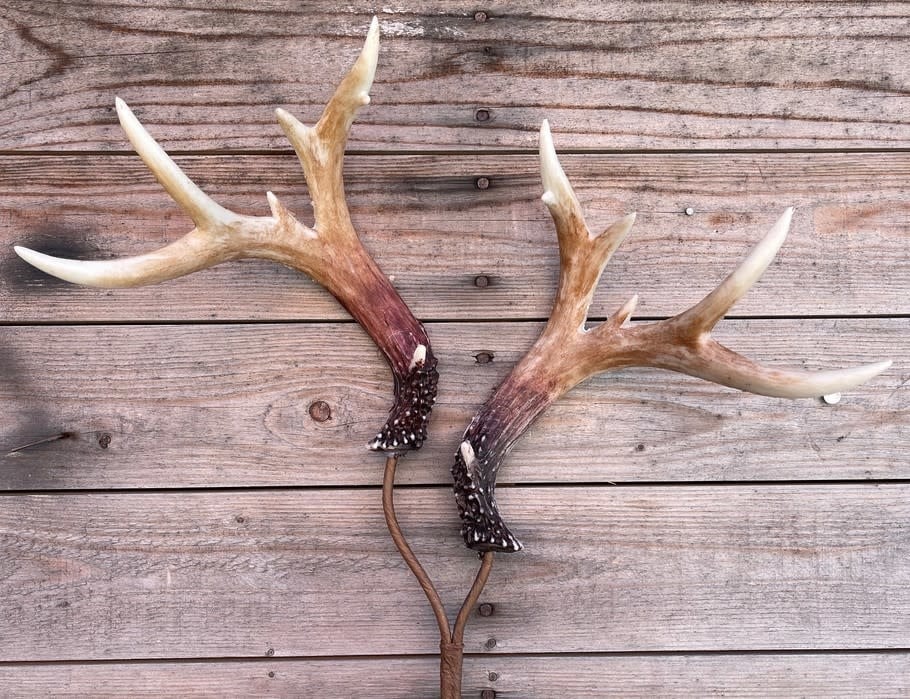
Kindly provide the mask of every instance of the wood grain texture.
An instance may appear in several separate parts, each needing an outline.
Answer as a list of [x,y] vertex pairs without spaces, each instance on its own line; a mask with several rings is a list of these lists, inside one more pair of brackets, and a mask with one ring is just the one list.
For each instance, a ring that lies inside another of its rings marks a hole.
[[[868,699],[903,697],[910,691],[907,675],[908,653],[857,653],[799,654],[754,654],[580,657],[571,655],[466,657],[462,697],[474,699],[485,689],[495,690],[496,696],[539,699],[617,696],[646,699],[709,696],[766,698],[771,697],[817,696]],[[109,698],[177,696],[190,698],[232,695],[248,697],[296,696],[368,696],[374,699],[433,696],[439,691],[435,681],[436,659],[422,658],[331,659],[191,662],[104,663],[0,666],[0,682],[8,699],[31,699],[36,696]]]
[[[509,488],[501,491],[499,501],[527,546],[526,554],[499,557],[481,601],[496,605],[492,617],[475,616],[467,628],[465,647],[468,653],[496,653],[731,650],[904,649],[910,646],[910,485],[879,485],[723,487]],[[5,497],[0,512],[0,592],[7,620],[0,628],[0,659],[10,661],[78,659],[266,657],[435,653],[439,641],[433,617],[385,533],[376,490],[355,490],[37,495]],[[460,545],[457,521],[447,489],[407,489],[397,495],[401,522],[453,613],[472,577],[477,557]]]
[[[798,207],[790,237],[758,286],[733,309],[736,315],[819,315],[910,314],[910,257],[907,253],[910,224],[910,160],[903,154],[703,154],[564,156],[564,165],[587,212],[592,230],[600,230],[631,210],[640,212],[633,233],[608,266],[592,304],[591,317],[606,317],[634,293],[640,293],[640,317],[674,315],[698,300],[734,268],[789,204]],[[108,291],[78,288],[53,279],[21,262],[10,249],[18,243],[57,255],[86,258],[130,255],[154,249],[185,234],[192,226],[135,157],[0,157],[0,318],[15,322],[348,318],[329,294],[298,273],[264,261],[228,263],[183,279],[144,289]],[[556,236],[544,204],[535,156],[365,156],[348,158],[346,174],[354,221],[365,243],[419,317],[426,319],[543,318],[548,316],[559,270]],[[191,157],[178,159],[216,199],[242,213],[266,215],[265,191],[271,189],[308,223],[309,204],[295,156]],[[474,182],[480,175],[489,179],[490,188],[478,191]]]
[[[331,2],[297,3],[286,0],[254,8],[247,3],[219,3],[218,8],[173,2],[40,2],[11,0],[0,13],[0,48],[5,58],[0,76],[0,149],[105,149],[122,147],[110,120],[115,93],[140,107],[167,147],[182,149],[270,149],[283,142],[270,114],[275,106],[291,107],[306,121],[315,121],[333,85],[355,58],[373,10],[379,13],[384,38],[373,106],[362,115],[351,145],[356,148],[530,148],[542,117],[551,118],[576,148],[812,148],[907,147],[910,143],[906,105],[910,79],[905,9],[899,3],[827,2],[776,3],[602,2],[491,2],[484,5],[488,21],[475,21],[476,2],[410,3],[405,6],[348,9]],[[481,122],[474,113],[486,108],[490,117]]]
[[[465,697],[493,688],[497,697],[906,696],[910,639],[910,369],[910,237],[910,46],[904,2],[464,2],[347,6],[325,0],[217,3],[125,0],[7,1],[0,10],[0,492],[0,693],[4,696],[433,696],[437,690],[434,617],[384,532],[377,487],[383,460],[362,447],[386,416],[392,380],[376,349],[326,292],[291,270],[255,260],[229,264],[154,288],[107,292],[54,282],[12,256],[13,243],[81,258],[133,255],[185,234],[190,224],[131,152],[114,116],[114,95],[127,99],[150,130],[213,197],[242,213],[265,214],[268,189],[308,221],[309,202],[297,162],[272,114],[281,105],[310,123],[358,52],[371,14],[378,11],[383,41],[372,102],[354,125],[345,175],[354,221],[367,247],[432,333],[443,376],[429,444],[399,468],[401,522],[454,613],[478,562],[461,544],[449,486],[452,455],[469,416],[531,344],[549,310],[557,276],[557,240],[543,204],[535,151],[540,120],[550,119],[558,152],[596,231],[632,210],[640,212],[633,235],[611,262],[591,309],[597,320],[639,292],[639,318],[665,317],[697,301],[731,270],[787,205],[798,207],[791,236],[771,269],[716,333],[735,349],[768,363],[819,368],[894,358],[892,370],[834,404],[757,398],[672,374],[634,369],[589,380],[558,402],[519,443],[501,475],[500,505],[529,550],[497,561],[484,599],[496,612],[468,624]],[[316,399],[328,403],[332,418],[319,424],[307,412]]]
[[[391,381],[387,367],[364,333],[354,324],[279,324],[259,325],[0,327],[0,366],[6,381],[0,388],[0,489],[135,488],[288,485],[375,485],[381,482],[382,458],[364,448],[390,407]],[[500,482],[581,482],[872,479],[910,478],[910,396],[904,351],[910,344],[910,324],[904,319],[789,320],[722,321],[715,336],[738,350],[766,363],[810,368],[841,367],[894,357],[898,363],[886,374],[846,394],[837,406],[814,400],[791,401],[748,395],[674,373],[643,369],[609,373],[585,382],[554,405],[519,443],[501,473]],[[531,344],[541,328],[536,322],[429,325],[443,377],[426,447],[407,458],[398,480],[404,483],[450,484],[453,455],[473,412]],[[307,411],[316,400],[328,403],[331,419],[317,423]],[[36,443],[61,434],[66,438]]]

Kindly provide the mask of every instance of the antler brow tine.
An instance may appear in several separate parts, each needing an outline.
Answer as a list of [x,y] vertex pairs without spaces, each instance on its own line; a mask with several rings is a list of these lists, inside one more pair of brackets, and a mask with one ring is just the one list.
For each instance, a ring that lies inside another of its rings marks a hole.
[[677,316],[653,323],[623,327],[634,310],[638,298],[634,296],[604,323],[588,331],[585,327],[588,310],[598,279],[611,254],[629,232],[635,215],[623,218],[598,237],[589,232],[579,203],[555,153],[548,123],[544,121],[541,129],[540,152],[543,199],[554,219],[560,250],[560,276],[554,305],[548,322],[538,340],[482,406],[465,431],[453,468],[456,501],[462,520],[462,534],[468,548],[508,552],[523,548],[502,520],[495,498],[496,473],[514,444],[546,407],[585,378],[597,373],[623,367],[644,366],[668,369],[753,393],[790,398],[813,397],[847,390],[888,369],[890,361],[838,371],[802,372],[765,367],[726,348],[709,336],[712,328],[763,274],[786,237],[793,211],[788,208],[742,263],[702,300]]
[[379,24],[374,16],[360,55],[335,91],[314,128],[305,127],[285,110],[277,110],[277,117],[301,160],[314,208],[315,223],[311,228],[299,222],[270,191],[267,195],[271,216],[246,216],[235,213],[212,200],[177,165],[155,141],[122,99],[116,100],[118,118],[133,147],[163,187],[191,218],[196,226],[183,237],[159,250],[134,257],[108,261],[81,261],[60,259],[16,245],[15,251],[22,259],[47,273],[77,284],[108,288],[146,285],[173,279],[227,260],[249,257],[269,259],[300,270],[327,288],[364,328],[390,362],[395,384],[395,401],[386,424],[369,444],[370,449],[399,452],[419,448],[426,438],[428,417],[435,401],[437,379],[436,362],[425,330],[363,247],[349,218],[342,177],[344,151],[349,131],[358,109],[367,104],[378,60]]

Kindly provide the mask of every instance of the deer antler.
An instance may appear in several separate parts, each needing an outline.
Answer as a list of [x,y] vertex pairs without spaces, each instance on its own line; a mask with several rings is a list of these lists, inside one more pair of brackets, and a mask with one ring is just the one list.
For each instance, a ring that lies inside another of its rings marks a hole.
[[363,247],[350,220],[343,189],[343,158],[348,132],[358,109],[368,103],[378,57],[379,25],[374,16],[361,55],[335,91],[316,126],[309,129],[283,109],[276,110],[277,119],[300,158],[313,204],[315,223],[311,228],[299,222],[270,191],[266,194],[272,215],[267,217],[242,216],[219,205],[186,176],[144,128],[123,100],[115,100],[119,120],[133,147],[171,197],[188,213],[196,227],[182,238],[157,251],[130,258],[111,261],[78,261],[55,258],[23,247],[14,247],[19,256],[44,272],[73,283],[106,288],[139,286],[170,280],[225,261],[250,257],[270,259],[306,273],[332,293],[374,340],[392,367],[395,384],[395,401],[386,424],[369,445],[370,449],[399,452],[419,448],[426,438],[426,424],[435,399],[438,376],[427,333]]
[[560,279],[552,313],[539,339],[483,405],[465,432],[453,466],[456,500],[463,523],[462,534],[468,547],[482,551],[518,551],[523,547],[502,520],[495,499],[496,476],[503,459],[522,434],[547,406],[587,377],[600,372],[629,366],[645,366],[677,371],[745,391],[770,396],[792,398],[816,397],[853,388],[890,367],[890,361],[840,371],[802,372],[766,368],[730,350],[710,337],[710,330],[762,275],[786,237],[793,209],[788,209],[736,270],[695,306],[669,319],[648,324],[622,327],[634,310],[638,297],[633,297],[603,323],[589,331],[585,327],[589,305],[604,266],[630,230],[636,215],[627,215],[599,235],[589,233],[581,207],[556,155],[547,121],[543,122],[540,138],[541,173],[545,191],[542,197],[555,223],[560,249]]

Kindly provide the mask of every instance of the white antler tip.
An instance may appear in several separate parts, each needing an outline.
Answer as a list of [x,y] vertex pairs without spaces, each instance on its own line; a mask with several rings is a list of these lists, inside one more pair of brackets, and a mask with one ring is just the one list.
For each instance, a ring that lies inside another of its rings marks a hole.
[[42,253],[20,246],[14,246],[14,250],[19,257],[32,266],[50,275],[72,283],[91,286],[103,286],[105,281],[102,276],[92,272],[94,265],[87,262],[59,258]]
[[[813,388],[801,395],[795,393],[785,397],[818,397],[843,392],[865,383],[874,377],[886,371],[892,364],[891,360],[841,370],[823,371],[810,374],[806,383]],[[805,395],[811,392],[811,396]]]
[[378,17],[374,16],[371,22],[369,30],[360,56],[352,72],[355,72],[364,93],[368,92],[373,82],[378,61],[379,43],[380,34]]
[[541,178],[545,191],[541,198],[547,206],[551,207],[564,200],[573,198],[571,186],[558,159],[549,126],[548,122],[545,118],[541,125],[539,143],[539,151]]

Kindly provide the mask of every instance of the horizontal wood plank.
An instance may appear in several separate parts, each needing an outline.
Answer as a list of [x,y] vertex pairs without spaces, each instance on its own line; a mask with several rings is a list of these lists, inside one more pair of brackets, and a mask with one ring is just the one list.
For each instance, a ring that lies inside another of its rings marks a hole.
[[[502,508],[527,545],[525,554],[499,556],[481,601],[495,605],[492,616],[475,615],[466,631],[465,648],[470,653],[756,650],[905,649],[910,645],[910,485],[842,485],[838,486],[510,488],[499,494]],[[436,653],[439,633],[418,586],[391,545],[380,514],[378,491],[362,490],[31,495],[5,496],[0,511],[0,592],[6,620],[0,627],[0,659],[7,661],[146,658],[274,657]],[[404,489],[396,499],[402,525],[437,584],[451,614],[468,588],[477,557],[461,545],[454,508],[447,489]]]
[[[562,158],[595,231],[633,210],[640,213],[632,234],[611,260],[593,301],[592,317],[606,317],[635,292],[640,295],[639,313],[643,318],[675,314],[698,300],[734,268],[789,204],[798,207],[790,237],[758,286],[733,309],[737,315],[819,315],[910,314],[910,258],[907,254],[907,232],[910,228],[910,160],[904,154],[768,154],[570,155]],[[0,158],[0,318],[14,322],[279,319],[340,319],[348,316],[326,292],[299,273],[262,261],[233,262],[155,287],[112,291],[79,288],[53,279],[23,263],[11,250],[14,244],[81,259],[135,254],[158,248],[186,233],[192,225],[135,157],[6,157]],[[426,319],[492,319],[545,318],[549,313],[558,273],[558,251],[552,223],[542,202],[537,158],[531,156],[364,156],[348,158],[347,181],[354,221],[368,247],[419,317]],[[189,173],[220,202],[243,213],[267,214],[264,192],[271,189],[307,222],[310,207],[295,156],[181,157]],[[489,188],[477,189],[476,178],[487,177]]]
[[[352,324],[0,327],[0,489],[135,488],[288,485],[375,485],[381,482],[382,458],[364,448],[385,418],[391,398],[391,379],[384,361],[358,326]],[[902,353],[910,344],[910,324],[904,318],[723,321],[714,334],[735,349],[769,364],[813,369],[861,364],[891,357],[898,362],[889,372],[846,394],[836,406],[817,400],[790,401],[749,395],[666,371],[634,369],[605,374],[585,382],[550,408],[518,444],[500,475],[501,482],[580,482],[877,479],[910,478],[910,391]],[[541,328],[539,323],[430,324],[429,328],[442,368],[439,399],[430,428],[432,437],[419,453],[409,456],[400,478],[409,483],[449,483],[453,455],[472,414],[528,348]],[[308,412],[315,400],[327,402],[331,418],[319,423]]]
[[484,3],[487,21],[476,20],[476,2],[410,3],[407,7],[343,8],[332,1],[300,4],[286,0],[255,8],[243,3],[219,3],[217,8],[173,2],[42,2],[9,0],[0,14],[0,47],[5,58],[0,75],[0,149],[122,149],[112,110],[115,93],[137,105],[168,147],[183,149],[270,149],[284,142],[271,114],[275,106],[289,107],[311,122],[357,54],[373,11],[379,13],[384,38],[372,107],[365,109],[351,140],[354,148],[530,148],[541,119],[549,117],[574,148],[826,148],[908,147],[910,140],[906,104],[910,81],[907,36],[899,29],[906,18],[902,6],[884,2],[800,2],[781,8],[776,3],[600,2],[581,7],[576,1]]
[[[859,653],[797,654],[754,654],[580,657],[571,655],[466,657],[462,697],[474,699],[485,689],[496,691],[496,697],[520,697],[524,699],[578,698],[595,696],[654,697],[711,696],[767,698],[772,697],[817,696],[861,699],[892,698],[910,693],[907,671],[908,653]],[[374,699],[398,699],[403,696],[426,697],[438,693],[436,659],[418,658],[273,660],[247,661],[113,663],[0,666],[0,682],[8,699],[31,699],[36,696],[73,697],[207,697],[230,695],[249,697],[294,696],[368,696]]]

